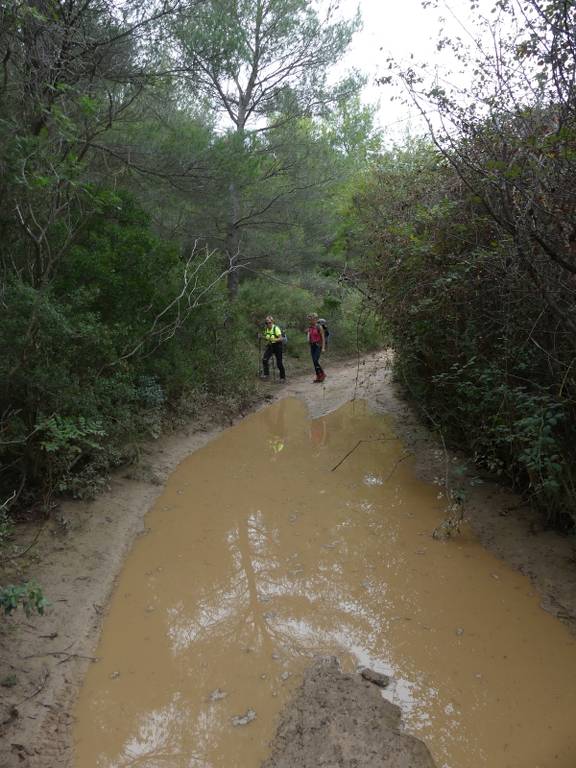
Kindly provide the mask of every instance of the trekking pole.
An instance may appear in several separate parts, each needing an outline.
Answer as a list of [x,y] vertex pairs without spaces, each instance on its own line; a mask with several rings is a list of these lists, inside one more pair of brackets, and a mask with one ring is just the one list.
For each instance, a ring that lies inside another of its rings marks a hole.
[[259,333],[258,334],[258,353],[259,357],[258,362],[258,375],[260,378],[263,374],[262,363],[262,355],[261,351],[262,343],[262,339]]
[[273,355],[272,364],[273,380],[275,384],[276,378],[276,359]]

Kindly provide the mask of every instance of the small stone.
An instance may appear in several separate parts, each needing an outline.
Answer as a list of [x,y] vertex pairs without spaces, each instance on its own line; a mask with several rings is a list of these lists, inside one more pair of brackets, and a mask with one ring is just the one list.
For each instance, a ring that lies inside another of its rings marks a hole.
[[256,713],[253,709],[248,709],[244,715],[238,715],[231,718],[232,725],[236,727],[248,725],[248,724],[256,719]]
[[265,680],[267,679],[267,674],[265,673],[263,673],[260,675],[260,679]]
[[291,674],[291,673],[286,671],[281,674],[281,679],[284,681],[288,680],[290,678]]
[[366,680],[382,688],[388,687],[390,680],[388,676],[368,668],[365,668],[360,671],[360,675]]
[[271,658],[274,660],[278,660],[280,659],[280,655],[276,652],[274,652],[271,654]]
[[459,627],[455,630],[455,634],[458,636],[463,636],[464,634],[464,629]]
[[209,699],[211,702],[215,702],[223,699],[227,697],[227,693],[219,688],[217,688],[209,694]]
[[114,680],[119,678],[120,676],[120,672],[118,671],[113,671],[109,676],[110,679]]

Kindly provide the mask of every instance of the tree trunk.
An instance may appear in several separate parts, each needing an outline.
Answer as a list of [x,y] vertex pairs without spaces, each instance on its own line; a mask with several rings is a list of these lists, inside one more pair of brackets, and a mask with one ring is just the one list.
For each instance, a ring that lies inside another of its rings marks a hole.
[[227,266],[230,270],[227,277],[227,282],[228,294],[230,301],[234,301],[237,296],[239,284],[240,233],[237,224],[239,218],[240,202],[237,189],[235,183],[231,182],[229,187],[230,197],[230,219],[226,241],[226,255],[228,262]]

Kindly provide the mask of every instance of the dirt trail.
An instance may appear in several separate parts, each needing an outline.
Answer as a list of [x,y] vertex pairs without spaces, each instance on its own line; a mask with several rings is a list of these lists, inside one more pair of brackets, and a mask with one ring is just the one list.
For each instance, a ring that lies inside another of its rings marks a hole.
[[[57,519],[43,531],[26,575],[40,581],[52,605],[44,619],[19,617],[3,623],[0,639],[2,664],[0,765],[10,768],[24,765],[45,767],[70,766],[71,709],[96,645],[105,607],[124,559],[136,537],[144,531],[144,516],[158,496],[167,477],[185,457],[214,438],[224,428],[191,424],[187,432],[174,433],[145,448],[145,470],[120,472],[113,480],[109,491],[92,504],[65,503]],[[576,624],[576,571],[572,541],[542,530],[540,523],[512,494],[489,483],[470,485],[474,472],[458,480],[467,485],[466,517],[484,545],[531,578],[541,595],[544,608],[575,628]],[[428,481],[444,476],[447,458],[450,464],[459,463],[454,456],[446,457],[395,393],[389,382],[388,358],[383,353],[349,364],[334,366],[324,386],[312,385],[310,376],[263,391],[264,405],[271,400],[290,395],[303,399],[313,417],[327,414],[354,397],[366,399],[373,408],[393,415],[399,434],[415,455],[419,474]]]

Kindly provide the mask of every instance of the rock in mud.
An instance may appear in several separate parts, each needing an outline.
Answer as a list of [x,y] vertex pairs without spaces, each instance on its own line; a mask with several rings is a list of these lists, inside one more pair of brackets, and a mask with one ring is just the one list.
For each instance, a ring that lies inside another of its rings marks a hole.
[[383,698],[375,686],[358,675],[341,673],[336,658],[319,661],[307,671],[302,685],[284,712],[271,748],[271,757],[262,764],[261,768],[317,768],[321,766],[336,768],[436,768],[426,745],[417,739],[399,732],[401,712],[399,708]]
[[251,722],[256,719],[256,713],[253,709],[248,709],[246,713],[242,715],[235,716],[231,718],[232,725],[236,727],[248,725]]
[[387,675],[379,673],[369,668],[363,668],[360,672],[361,677],[366,680],[382,688],[389,686],[390,679]]
[[223,699],[227,697],[227,693],[219,688],[217,688],[209,694],[209,699],[211,702],[215,702]]

